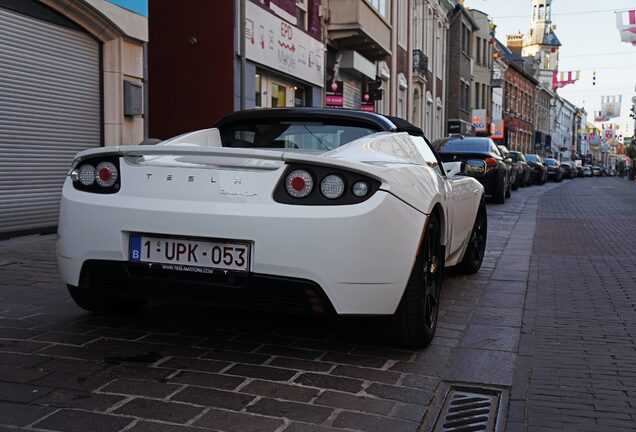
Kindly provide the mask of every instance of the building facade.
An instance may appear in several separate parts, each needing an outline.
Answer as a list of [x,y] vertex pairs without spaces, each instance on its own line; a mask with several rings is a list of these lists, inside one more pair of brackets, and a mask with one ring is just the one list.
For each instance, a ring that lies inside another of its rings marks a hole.
[[535,126],[534,139],[534,152],[545,157],[545,150],[551,151],[552,141],[552,106],[555,94],[540,84],[536,89],[535,95],[534,128]]
[[469,12],[478,29],[472,33],[473,38],[472,43],[472,55],[474,62],[474,73],[471,96],[472,120],[476,135],[490,136],[490,124],[493,118],[492,94],[494,28],[486,13],[474,9]]
[[504,76],[504,121],[506,128],[504,143],[511,150],[519,151],[525,153],[532,153],[534,150],[534,134],[535,130],[534,125],[534,102],[535,88],[538,84],[537,80],[514,61],[510,61]]
[[445,135],[446,127],[445,119],[446,111],[446,87],[448,39],[448,15],[454,8],[454,2],[448,1],[414,0],[412,15],[412,46],[411,113],[410,121],[417,126],[422,128],[426,136],[432,141],[441,138]]
[[557,96],[554,100],[552,109],[553,129],[553,136],[551,150],[548,154],[559,160],[571,160],[574,155],[573,146],[575,145],[574,134],[575,118],[577,110],[576,106],[561,97]]
[[449,15],[448,65],[447,86],[447,134],[460,133],[466,135],[474,135],[474,128],[472,122],[472,108],[471,103],[473,91],[472,85],[474,74],[474,61],[472,57],[473,47],[473,33],[479,29],[467,10],[462,5],[458,4]]
[[57,225],[60,191],[74,155],[81,150],[108,145],[138,144],[144,140],[144,46],[148,38],[147,3],[143,1],[114,0],[110,1],[77,0],[71,3],[67,0],[0,0],[0,75],[7,78],[0,93],[0,105],[5,113],[0,118],[0,156],[12,168],[0,170],[0,236],[24,232],[51,229]]

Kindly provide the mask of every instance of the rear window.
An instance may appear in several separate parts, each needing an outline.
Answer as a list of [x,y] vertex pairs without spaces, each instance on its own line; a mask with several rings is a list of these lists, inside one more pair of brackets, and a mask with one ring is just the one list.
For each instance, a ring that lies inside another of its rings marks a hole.
[[549,166],[555,166],[557,163],[558,162],[554,159],[544,159],[544,162]]
[[535,162],[539,162],[539,159],[537,155],[533,154],[526,154],[525,157],[527,161]]
[[328,151],[365,136],[379,132],[366,126],[359,126],[348,124],[340,124],[329,122],[295,121],[253,121],[248,123],[230,124],[220,129],[223,146],[237,148],[262,148],[295,149],[323,151]]
[[439,150],[437,151],[444,153],[488,153],[490,150],[490,140],[486,139],[465,138],[463,139],[440,140],[433,144]]
[[521,161],[526,162],[526,160],[523,154],[519,152],[513,151],[509,153],[512,156],[514,161]]

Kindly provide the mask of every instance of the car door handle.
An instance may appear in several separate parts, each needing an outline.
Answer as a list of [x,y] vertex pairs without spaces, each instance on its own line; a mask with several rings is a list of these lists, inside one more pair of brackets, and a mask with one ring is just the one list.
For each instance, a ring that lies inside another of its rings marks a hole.
[[475,191],[474,189],[473,194],[475,197],[478,193],[478,191],[476,190]]

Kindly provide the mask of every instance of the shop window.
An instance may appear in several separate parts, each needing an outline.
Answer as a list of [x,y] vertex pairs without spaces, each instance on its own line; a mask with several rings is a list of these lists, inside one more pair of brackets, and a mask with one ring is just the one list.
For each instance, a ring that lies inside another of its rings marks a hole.
[[261,95],[262,91],[262,78],[260,74],[256,74],[255,79],[255,106],[258,107],[262,107],[262,99]]
[[271,107],[286,107],[286,100],[287,90],[284,86],[274,83],[271,86]]
[[299,86],[294,86],[294,106],[297,107],[302,107],[306,106],[305,99],[305,90],[303,87]]

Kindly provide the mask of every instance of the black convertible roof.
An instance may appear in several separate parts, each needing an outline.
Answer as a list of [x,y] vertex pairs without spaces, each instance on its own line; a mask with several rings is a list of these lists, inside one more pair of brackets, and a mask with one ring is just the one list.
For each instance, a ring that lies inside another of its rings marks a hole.
[[220,118],[214,125],[214,127],[221,129],[233,123],[267,119],[326,120],[345,121],[349,121],[360,124],[361,123],[379,131],[402,132],[406,132],[412,135],[423,136],[423,133],[421,129],[400,118],[362,111],[336,108],[313,108],[299,107],[297,108],[262,108],[237,111]]

